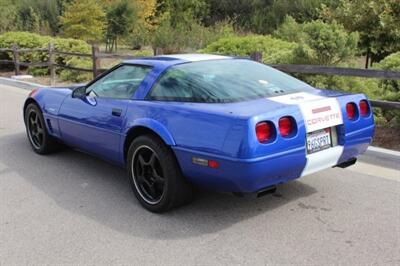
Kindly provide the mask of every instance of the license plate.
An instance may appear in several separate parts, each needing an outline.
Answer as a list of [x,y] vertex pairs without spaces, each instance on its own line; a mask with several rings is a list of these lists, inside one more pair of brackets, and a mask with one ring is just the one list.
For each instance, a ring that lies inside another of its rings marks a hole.
[[330,128],[325,128],[327,129],[324,129],[308,133],[307,136],[306,142],[307,148],[307,153],[309,154],[317,152],[332,147],[331,130]]

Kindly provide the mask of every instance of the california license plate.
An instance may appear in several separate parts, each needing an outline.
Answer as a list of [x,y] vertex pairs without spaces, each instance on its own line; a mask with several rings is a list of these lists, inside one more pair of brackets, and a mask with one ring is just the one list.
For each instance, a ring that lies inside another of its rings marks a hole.
[[331,128],[328,128],[324,129],[308,133],[307,134],[306,144],[307,146],[307,153],[309,154],[317,152],[332,147],[331,130]]

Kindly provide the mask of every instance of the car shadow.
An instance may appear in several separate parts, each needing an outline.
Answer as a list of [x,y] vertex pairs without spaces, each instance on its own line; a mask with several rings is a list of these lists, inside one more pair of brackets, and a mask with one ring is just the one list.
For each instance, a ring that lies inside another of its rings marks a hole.
[[[132,194],[127,180],[125,170],[86,154],[69,149],[48,156],[39,156],[32,151],[24,133],[19,134],[0,137],[1,148],[0,155],[0,164],[5,165],[6,169],[0,175],[12,172],[17,174],[53,200],[60,207],[72,213],[82,215],[114,230],[139,237],[154,239],[174,239],[185,238],[217,232],[232,226],[240,222],[284,206],[291,202],[303,197],[307,197],[317,192],[313,187],[298,181],[294,181],[287,184],[280,185],[276,193],[259,198],[239,198],[231,195],[205,191],[199,191],[196,200],[188,205],[163,214],[153,214],[142,208]],[[268,215],[264,215],[265,222],[268,223]]]

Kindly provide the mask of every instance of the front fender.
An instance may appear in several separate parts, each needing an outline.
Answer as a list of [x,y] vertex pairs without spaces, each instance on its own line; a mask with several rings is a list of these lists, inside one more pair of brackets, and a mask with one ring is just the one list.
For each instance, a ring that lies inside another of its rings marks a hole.
[[125,131],[125,135],[126,135],[130,132],[129,131],[137,127],[144,127],[149,129],[153,131],[161,137],[166,144],[170,146],[174,146],[176,145],[175,141],[173,137],[164,125],[157,121],[153,119],[147,118],[138,118],[140,119],[136,119],[132,122],[128,123]]

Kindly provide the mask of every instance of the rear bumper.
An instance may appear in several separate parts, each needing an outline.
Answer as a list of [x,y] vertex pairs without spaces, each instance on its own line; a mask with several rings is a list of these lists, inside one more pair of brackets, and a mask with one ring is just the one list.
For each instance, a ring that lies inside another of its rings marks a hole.
[[[306,162],[303,148],[290,150],[280,154],[276,154],[254,159],[241,159],[218,156],[211,154],[199,152],[178,148],[173,148],[177,157],[184,175],[194,184],[214,190],[228,192],[234,192],[251,193],[272,185],[283,183],[296,178],[300,176]],[[219,162],[220,166],[218,169],[214,169],[193,164],[192,157],[198,157]],[[289,161],[293,163],[288,167]]]
[[[248,159],[241,159],[229,157],[219,156],[209,153],[201,152],[175,146],[172,146],[182,170],[183,174],[194,184],[214,190],[226,192],[253,193],[274,185],[287,182],[305,175],[311,174],[325,169],[346,163],[366,151],[373,135],[374,127],[372,126],[348,135],[344,134],[342,141],[338,146],[307,156],[304,146],[261,157]],[[220,163],[220,167],[216,169],[198,165],[192,163],[192,157],[197,157],[209,160],[214,160]]]

